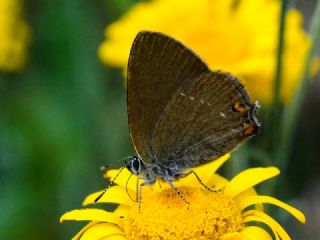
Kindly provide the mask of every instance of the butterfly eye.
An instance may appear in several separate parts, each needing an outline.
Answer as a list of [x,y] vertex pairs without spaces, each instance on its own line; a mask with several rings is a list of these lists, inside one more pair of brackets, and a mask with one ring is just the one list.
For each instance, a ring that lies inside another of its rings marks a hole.
[[137,175],[141,172],[142,166],[142,160],[139,158],[135,156],[136,157],[131,158],[130,161],[127,166],[128,170],[134,174]]

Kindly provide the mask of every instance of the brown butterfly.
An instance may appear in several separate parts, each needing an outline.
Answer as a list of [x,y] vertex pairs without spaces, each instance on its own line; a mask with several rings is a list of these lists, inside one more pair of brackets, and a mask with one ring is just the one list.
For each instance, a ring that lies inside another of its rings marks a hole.
[[255,116],[255,110],[259,107],[258,103],[251,103],[248,94],[238,79],[229,73],[220,71],[211,71],[205,63],[191,50],[178,41],[168,36],[158,32],[142,31],[136,36],[131,49],[128,65],[127,80],[127,105],[129,129],[134,147],[138,156],[132,157],[125,166],[133,173],[146,181],[140,185],[140,193],[142,185],[150,185],[158,179],[164,180],[171,185],[185,202],[187,202],[172,182],[193,172],[201,183],[199,177],[190,169],[213,161],[233,149],[243,140],[255,134],[260,126]]

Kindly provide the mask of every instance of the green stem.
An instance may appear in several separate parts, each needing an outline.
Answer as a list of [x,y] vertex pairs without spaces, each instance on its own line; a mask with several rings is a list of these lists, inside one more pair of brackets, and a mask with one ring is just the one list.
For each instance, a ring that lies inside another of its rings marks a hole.
[[271,117],[272,135],[272,139],[271,144],[273,153],[277,147],[279,143],[279,131],[278,122],[280,118],[281,110],[281,91],[282,73],[283,63],[282,58],[284,50],[285,38],[284,34],[285,26],[286,15],[289,5],[289,0],[282,0],[280,19],[279,31],[278,40],[278,47],[276,59],[276,66],[274,86],[273,105]]
[[300,77],[299,85],[292,99],[291,103],[287,107],[284,112],[282,120],[282,130],[281,134],[282,138],[275,157],[276,162],[282,171],[286,169],[293,141],[293,139],[299,117],[303,101],[307,88],[309,82],[311,66],[315,55],[315,49],[316,45],[320,40],[320,0],[318,0],[316,8],[311,24],[310,36],[311,40],[311,45],[308,52],[306,56],[305,65],[302,73]]

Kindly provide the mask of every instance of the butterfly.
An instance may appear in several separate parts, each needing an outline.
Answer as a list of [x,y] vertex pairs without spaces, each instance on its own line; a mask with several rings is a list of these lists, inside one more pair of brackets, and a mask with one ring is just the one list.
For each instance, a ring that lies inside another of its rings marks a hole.
[[143,31],[138,33],[133,43],[130,53],[127,70],[127,101],[128,123],[131,137],[137,156],[132,157],[124,166],[132,173],[145,180],[140,186],[149,185],[160,179],[166,181],[180,196],[186,202],[179,190],[174,186],[173,182],[194,172],[192,168],[211,162],[234,149],[243,140],[257,133],[260,124],[256,117],[255,113],[259,106],[258,102],[252,103],[248,94],[244,87],[236,77],[229,73],[221,71],[212,71],[194,52],[184,45],[171,37],[159,32]]

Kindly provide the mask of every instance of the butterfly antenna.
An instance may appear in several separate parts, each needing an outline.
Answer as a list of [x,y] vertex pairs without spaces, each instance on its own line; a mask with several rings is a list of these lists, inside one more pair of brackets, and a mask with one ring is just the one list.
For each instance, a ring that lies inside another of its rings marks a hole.
[[[132,157],[133,156],[128,156],[123,158],[122,158],[116,161],[112,164],[108,166],[109,165],[105,165],[100,168],[102,171],[106,171],[107,169],[111,169],[116,168],[119,163],[123,162],[123,160],[131,159]],[[125,165],[127,164],[127,161],[124,161]]]
[[122,171],[123,171],[124,168],[125,170],[125,166],[121,168],[120,169],[116,175],[113,179],[114,180],[110,181],[109,185],[105,188],[101,194],[94,200],[94,203],[97,203],[99,200],[106,192],[114,183],[114,182]]

